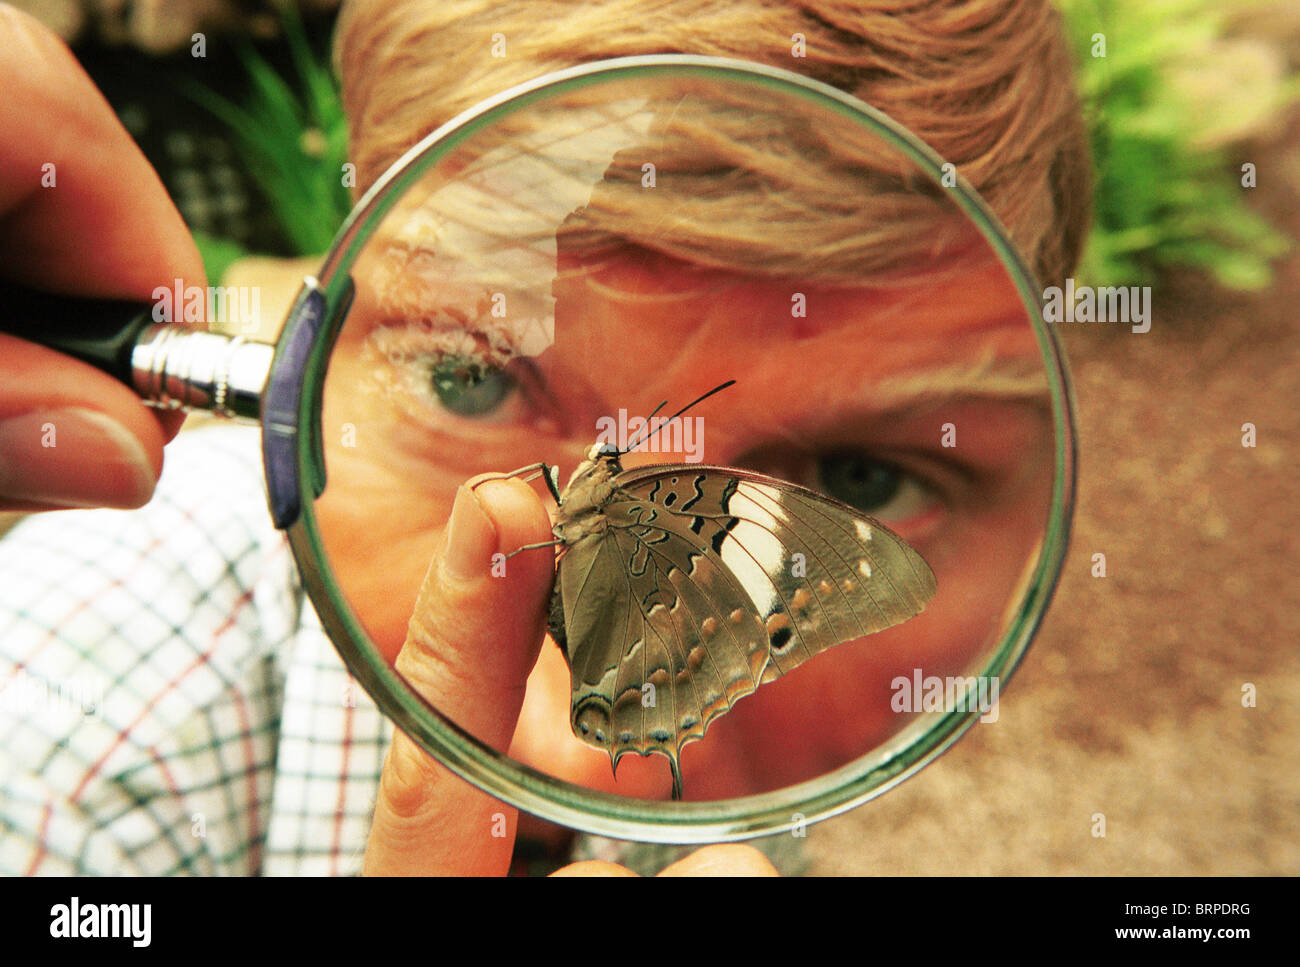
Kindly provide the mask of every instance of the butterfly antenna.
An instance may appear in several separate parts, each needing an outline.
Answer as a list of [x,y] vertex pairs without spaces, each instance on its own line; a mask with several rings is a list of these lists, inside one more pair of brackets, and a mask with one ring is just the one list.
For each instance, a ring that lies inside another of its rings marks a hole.
[[[620,455],[630,452],[643,441],[681,416],[690,409],[715,394],[735,384],[736,380],[732,379],[715,387],[701,396],[655,427],[647,429],[646,433],[638,437],[623,450],[619,451]],[[647,419],[647,423],[666,404],[666,400],[653,410]]]
[[[646,419],[648,429],[652,419],[667,403],[666,399],[654,408]],[[640,442],[639,437],[625,449],[617,452],[620,456],[632,451]],[[658,428],[654,430],[648,430],[648,433],[656,432]]]

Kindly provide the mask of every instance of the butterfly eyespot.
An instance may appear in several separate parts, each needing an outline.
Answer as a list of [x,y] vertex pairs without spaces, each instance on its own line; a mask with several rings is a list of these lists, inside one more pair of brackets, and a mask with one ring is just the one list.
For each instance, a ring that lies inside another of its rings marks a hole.
[[870,579],[872,576],[872,570],[870,564],[867,560],[863,559],[858,562],[858,570],[865,578]]
[[780,630],[788,630],[790,623],[788,615],[778,612],[771,615],[766,619],[765,626],[767,632],[770,636],[774,636]]
[[579,727],[584,735],[590,734],[590,726],[585,722],[580,722]]
[[806,589],[800,588],[794,594],[791,601],[791,607],[795,610],[803,610],[808,606],[811,597]]
[[699,723],[699,719],[694,716],[687,715],[681,721],[681,728],[684,730],[693,728]]
[[818,590],[824,595],[829,595],[834,591],[834,587],[827,579],[822,579],[818,585]]
[[595,738],[599,743],[604,744],[608,741],[607,737],[603,730],[597,729],[595,732]]
[[710,616],[704,619],[700,627],[702,638],[707,641],[711,639],[716,635],[718,628],[718,622],[714,617]]
[[661,743],[667,742],[671,736],[667,730],[661,728],[653,730],[650,734],[650,737],[655,741]]
[[697,646],[688,653],[687,662],[688,668],[693,672],[698,670],[703,664],[706,653],[703,647]]
[[654,685],[658,688],[665,687],[669,681],[669,673],[667,669],[661,667],[654,670],[647,679],[649,683]]
[[630,731],[624,731],[619,734],[618,738],[619,744],[627,744],[632,742],[636,739],[634,733]]
[[845,592],[852,592],[856,585],[852,580],[846,578],[842,583],[842,587]]
[[739,624],[743,621],[745,613],[742,609],[738,608],[732,611],[728,619],[734,624]]
[[791,628],[787,627],[783,627],[770,634],[771,645],[774,650],[779,652],[785,649],[793,640],[793,632]]

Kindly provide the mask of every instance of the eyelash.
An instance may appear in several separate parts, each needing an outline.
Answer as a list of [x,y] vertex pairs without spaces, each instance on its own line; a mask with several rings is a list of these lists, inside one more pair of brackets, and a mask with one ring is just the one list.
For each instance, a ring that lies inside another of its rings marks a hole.
[[402,322],[377,327],[367,336],[362,362],[370,367],[373,385],[381,391],[398,394],[408,413],[435,429],[450,429],[452,424],[474,424],[481,428],[508,423],[519,414],[511,414],[511,403],[518,400],[519,386],[513,378],[500,407],[479,417],[457,415],[441,402],[434,385],[435,374],[440,367],[455,360],[477,365],[484,372],[508,373],[511,361],[503,352],[491,348],[481,333],[463,329],[437,329],[414,323]]

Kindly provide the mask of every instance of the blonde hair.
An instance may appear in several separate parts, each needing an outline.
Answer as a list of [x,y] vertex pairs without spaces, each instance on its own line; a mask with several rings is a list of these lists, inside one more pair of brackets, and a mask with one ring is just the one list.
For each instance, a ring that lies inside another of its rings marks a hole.
[[[339,17],[335,52],[361,191],[425,133],[487,97],[555,69],[595,60],[646,53],[687,53],[747,59],[791,70],[854,94],[913,131],[961,173],[989,203],[1041,281],[1060,280],[1075,266],[1086,230],[1091,197],[1086,139],[1059,16],[1047,0],[942,0],[917,6],[914,0],[829,0],[795,3],[782,0],[596,0],[579,4],[557,0],[505,3],[488,0],[348,0]],[[778,265],[796,274],[813,258],[824,271],[829,256],[849,276],[880,269],[923,249],[933,255],[935,223],[953,212],[942,198],[920,205],[915,184],[905,185],[909,201],[900,208],[903,192],[883,190],[879,176],[870,186],[831,182],[814,219],[787,210],[777,229],[742,201],[733,202],[722,218],[716,205],[698,211],[695,235],[681,227],[688,218],[674,207],[681,247],[668,253],[706,262],[710,239],[727,237],[730,263],[743,268]],[[638,242],[637,219],[653,225],[663,214],[598,191],[585,213],[565,230],[607,232]],[[850,150],[837,167],[847,173],[858,160]],[[714,130],[716,145],[729,137],[725,124]],[[505,43],[505,57],[492,56],[493,43]],[[804,57],[792,55],[801,34]],[[731,126],[739,143],[744,124]],[[660,206],[678,204],[661,195]],[[859,229],[846,233],[846,218]]]

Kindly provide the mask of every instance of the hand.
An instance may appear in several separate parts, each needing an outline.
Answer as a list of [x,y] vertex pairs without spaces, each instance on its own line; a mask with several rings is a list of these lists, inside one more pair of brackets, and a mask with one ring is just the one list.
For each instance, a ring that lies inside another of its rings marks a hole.
[[[198,250],[157,176],[64,43],[32,17],[0,3],[0,236],[0,271],[12,281],[62,294],[147,301],[159,284],[206,284]],[[86,364],[16,338],[0,335],[0,510],[35,510],[85,506],[138,507],[149,500],[161,468],[163,445],[178,432],[183,414],[155,414],[129,388]]]
[[[458,725],[500,752],[509,748],[523,701],[527,680],[544,638],[546,612],[555,566],[551,549],[528,550],[509,559],[504,577],[491,576],[491,556],[551,538],[549,516],[535,491],[519,480],[492,480],[471,491],[469,483],[458,490],[450,521],[423,583],[407,637],[394,666],[411,686]],[[449,773],[399,730],[385,760],[364,866],[366,874],[460,874],[503,875],[508,871],[516,833],[518,812]],[[748,846],[718,846],[705,848],[669,867],[662,875],[723,874],[776,875],[764,856]],[[620,865],[588,861],[564,868],[556,875],[634,875]]]

